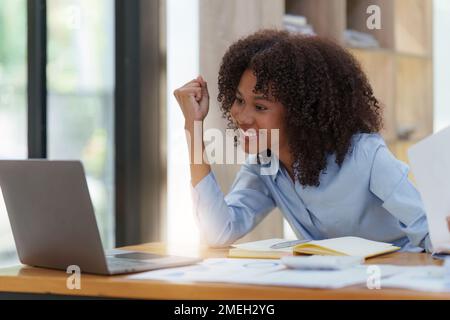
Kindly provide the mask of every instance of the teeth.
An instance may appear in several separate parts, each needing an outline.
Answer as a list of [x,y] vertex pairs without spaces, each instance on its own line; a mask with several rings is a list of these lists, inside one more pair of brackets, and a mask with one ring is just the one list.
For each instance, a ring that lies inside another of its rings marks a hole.
[[240,129],[241,132],[244,136],[249,137],[254,137],[258,134],[256,134],[256,130],[252,129],[246,130],[248,131],[242,131],[244,130]]

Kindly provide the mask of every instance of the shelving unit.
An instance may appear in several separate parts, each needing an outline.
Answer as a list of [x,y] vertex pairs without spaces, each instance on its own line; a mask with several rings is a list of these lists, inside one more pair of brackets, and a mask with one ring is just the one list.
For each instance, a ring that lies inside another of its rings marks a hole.
[[[382,133],[389,146],[399,159],[406,160],[406,151],[410,144],[432,132],[433,101],[432,96],[432,60],[431,31],[432,21],[431,12],[432,0],[244,0],[200,0],[199,4],[200,34],[200,73],[208,79],[216,79],[220,60],[227,47],[238,38],[262,28],[281,28],[283,13],[297,14],[305,16],[317,34],[330,38],[345,46],[344,31],[349,28],[363,32],[371,32],[381,45],[379,49],[348,48],[360,62],[367,75],[377,97],[384,106],[385,128]],[[250,241],[263,238],[283,237],[283,220],[280,212],[271,215],[241,241]],[[224,191],[229,189],[239,168],[238,166],[215,166],[213,170]],[[382,30],[367,30],[366,25],[367,14],[366,9],[369,4],[379,5],[381,9]],[[205,129],[212,127],[226,129],[218,107],[211,106]],[[216,96],[215,87],[211,86],[210,96]]]
[[[433,118],[432,23],[432,0],[285,0],[286,13],[305,16],[318,35],[330,38],[342,45],[346,46],[343,34],[346,29],[350,29],[371,34],[378,40],[380,48],[347,48],[357,58],[368,77],[376,96],[384,107],[384,119],[385,127],[382,133],[391,150],[400,159],[407,162],[406,152],[409,146],[433,132]],[[366,22],[370,14],[366,12],[369,5],[379,5],[381,14],[381,30],[368,30]]]

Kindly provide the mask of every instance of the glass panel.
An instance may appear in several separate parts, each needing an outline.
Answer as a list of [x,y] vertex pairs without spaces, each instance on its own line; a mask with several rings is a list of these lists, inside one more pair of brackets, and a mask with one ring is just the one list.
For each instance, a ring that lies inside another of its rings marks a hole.
[[[0,8],[0,126],[0,159],[11,158],[27,158],[27,103],[26,88],[27,76],[26,53],[27,30],[26,29],[26,0],[2,0]],[[4,202],[0,188],[0,266],[17,263],[16,251]]]
[[190,177],[188,152],[184,129],[184,119],[179,107],[173,95],[173,91],[198,74],[199,70],[198,33],[198,0],[188,0],[184,1],[168,0],[167,5],[167,74],[168,78],[167,93],[168,109],[167,113],[168,177],[167,209],[168,213],[167,226],[167,238],[168,242],[199,243],[199,231],[194,219],[190,187]]
[[48,80],[48,150],[50,159],[78,159],[82,161],[86,171],[89,188],[104,246],[110,249],[114,244],[114,97],[114,0],[47,0],[48,31],[48,64],[47,68]]

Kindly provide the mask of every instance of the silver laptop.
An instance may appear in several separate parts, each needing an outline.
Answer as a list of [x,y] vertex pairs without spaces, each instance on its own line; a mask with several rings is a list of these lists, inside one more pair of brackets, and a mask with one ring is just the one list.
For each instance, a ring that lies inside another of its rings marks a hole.
[[79,161],[19,160],[0,160],[0,183],[10,222],[19,258],[23,264],[40,267],[65,270],[72,265],[78,266],[82,272],[107,275],[130,273],[163,268],[182,266],[196,263],[201,259],[117,250],[105,254],[101,241],[83,167]]

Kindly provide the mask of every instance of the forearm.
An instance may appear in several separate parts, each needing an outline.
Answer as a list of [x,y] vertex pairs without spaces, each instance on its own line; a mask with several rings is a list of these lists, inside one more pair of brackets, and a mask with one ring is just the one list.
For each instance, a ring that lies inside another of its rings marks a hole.
[[190,169],[192,186],[195,187],[204,177],[208,175],[211,170],[210,165],[203,158],[205,148],[203,138],[203,121],[185,121],[185,127],[186,137],[188,145],[190,165]]
[[269,194],[269,190],[264,185],[257,176],[244,165],[239,172],[232,187],[231,192],[224,196],[216,180],[215,176],[211,173],[202,179],[196,186],[191,188],[195,214],[197,218],[202,234],[208,245],[216,247],[227,246],[247,233],[257,224],[273,209],[275,205]]

